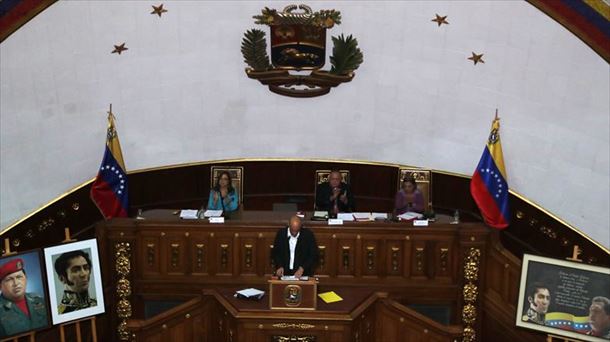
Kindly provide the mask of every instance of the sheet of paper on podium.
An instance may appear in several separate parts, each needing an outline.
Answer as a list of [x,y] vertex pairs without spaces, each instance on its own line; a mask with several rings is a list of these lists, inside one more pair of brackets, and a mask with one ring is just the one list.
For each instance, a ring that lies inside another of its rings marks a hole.
[[249,289],[239,290],[241,291],[236,291],[235,296],[236,297],[240,298],[253,299],[260,299],[264,296],[265,292],[254,288],[247,288]]
[[371,213],[367,212],[354,212],[353,215],[356,221],[370,221],[371,219]]
[[382,213],[372,212],[371,214],[371,218],[372,220],[381,219],[388,219],[388,214],[386,213]]
[[299,278],[293,275],[289,275],[291,276],[283,276],[279,279],[281,280],[288,281],[305,281],[309,280],[309,277],[307,276],[302,276]]
[[204,217],[218,217],[222,216],[223,212],[223,210],[209,210],[209,209],[204,212]]
[[398,218],[400,218],[402,220],[408,220],[419,219],[423,217],[423,215],[419,213],[413,212],[406,212],[398,216]]
[[183,219],[197,219],[198,217],[198,210],[194,210],[186,209],[180,211],[180,218]]
[[328,218],[328,211],[314,211],[313,216],[313,217],[320,218]]
[[338,213],[337,215],[337,219],[340,219],[344,221],[354,221],[354,217],[352,213]]
[[329,303],[338,302],[344,300],[340,296],[333,291],[329,291],[331,292],[327,292],[319,294],[318,295],[325,303]]

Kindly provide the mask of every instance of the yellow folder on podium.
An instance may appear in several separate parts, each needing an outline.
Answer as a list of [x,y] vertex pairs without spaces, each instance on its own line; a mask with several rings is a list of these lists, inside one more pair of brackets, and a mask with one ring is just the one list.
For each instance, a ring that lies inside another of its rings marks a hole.
[[319,294],[317,295],[326,303],[331,303],[341,301],[344,299],[342,298],[333,291],[329,291],[331,292],[327,292]]

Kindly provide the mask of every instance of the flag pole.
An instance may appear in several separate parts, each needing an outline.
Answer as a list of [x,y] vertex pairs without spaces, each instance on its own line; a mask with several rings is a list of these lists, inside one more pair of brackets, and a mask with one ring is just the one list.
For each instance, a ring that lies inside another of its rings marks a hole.
[[112,103],[110,103],[108,114],[109,118],[111,117],[112,119],[116,119],[115,118],[112,112]]

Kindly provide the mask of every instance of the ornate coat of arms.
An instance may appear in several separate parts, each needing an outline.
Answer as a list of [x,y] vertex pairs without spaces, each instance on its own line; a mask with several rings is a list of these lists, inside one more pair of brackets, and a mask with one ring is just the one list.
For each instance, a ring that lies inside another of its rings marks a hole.
[[341,22],[341,15],[339,11],[329,10],[312,11],[310,6],[302,5],[288,5],[281,13],[274,9],[264,8],[261,15],[254,16],[255,23],[270,26],[271,58],[267,55],[267,44],[264,31],[257,29],[251,29],[246,32],[242,41],[241,50],[245,61],[249,67],[245,69],[247,76],[269,86],[271,91],[281,95],[296,97],[313,97],[327,94],[331,87],[335,87],[342,83],[351,81],[355,71],[363,61],[363,55],[358,46],[357,40],[350,35],[346,38],[342,35],[333,38],[333,54],[330,58],[331,67],[329,71],[319,70],[324,66],[326,57],[326,30]]
[[287,285],[284,290],[284,297],[285,305],[288,307],[295,307],[300,305],[302,298],[302,290],[300,286],[298,285]]

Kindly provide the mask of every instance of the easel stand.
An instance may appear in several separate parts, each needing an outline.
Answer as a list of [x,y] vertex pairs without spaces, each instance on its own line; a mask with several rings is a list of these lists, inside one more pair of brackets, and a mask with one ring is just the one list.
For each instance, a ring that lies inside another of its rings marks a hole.
[[25,337],[29,337],[28,338],[26,341],[25,339],[21,341],[35,342],[35,332],[31,332],[29,333],[28,333],[16,336],[6,339],[4,339],[0,340],[0,342],[19,342],[20,339]]
[[62,243],[66,243],[75,242],[76,240],[71,238],[70,228],[69,227],[65,227],[64,230],[65,238],[62,242]]
[[[35,332],[30,332],[28,333],[27,333],[16,336],[6,339],[4,339],[0,340],[0,342],[17,342],[21,339],[25,337],[27,338],[27,341],[31,342],[35,342]],[[9,238],[5,238],[4,243],[4,252],[1,257],[5,257],[11,255],[16,254],[16,252],[10,250],[10,240]],[[21,341],[25,341],[25,338],[24,340]]]
[[10,240],[9,238],[5,238],[4,243],[5,249],[4,247],[5,251],[2,255],[3,257],[8,256],[14,254],[16,254],[16,252],[10,250]]
[[81,323],[82,322],[90,321],[91,325],[91,334],[93,342],[97,342],[96,321],[96,317],[95,316],[87,318],[80,320],[74,321],[67,323],[59,325],[60,333],[60,342],[66,342],[65,333],[65,328],[71,325],[75,325],[76,337],[76,342],[82,342]]
[[582,340],[569,339],[564,337],[557,336],[549,334],[548,333],[546,342],[553,342],[553,340],[557,341],[570,342],[582,342]]

